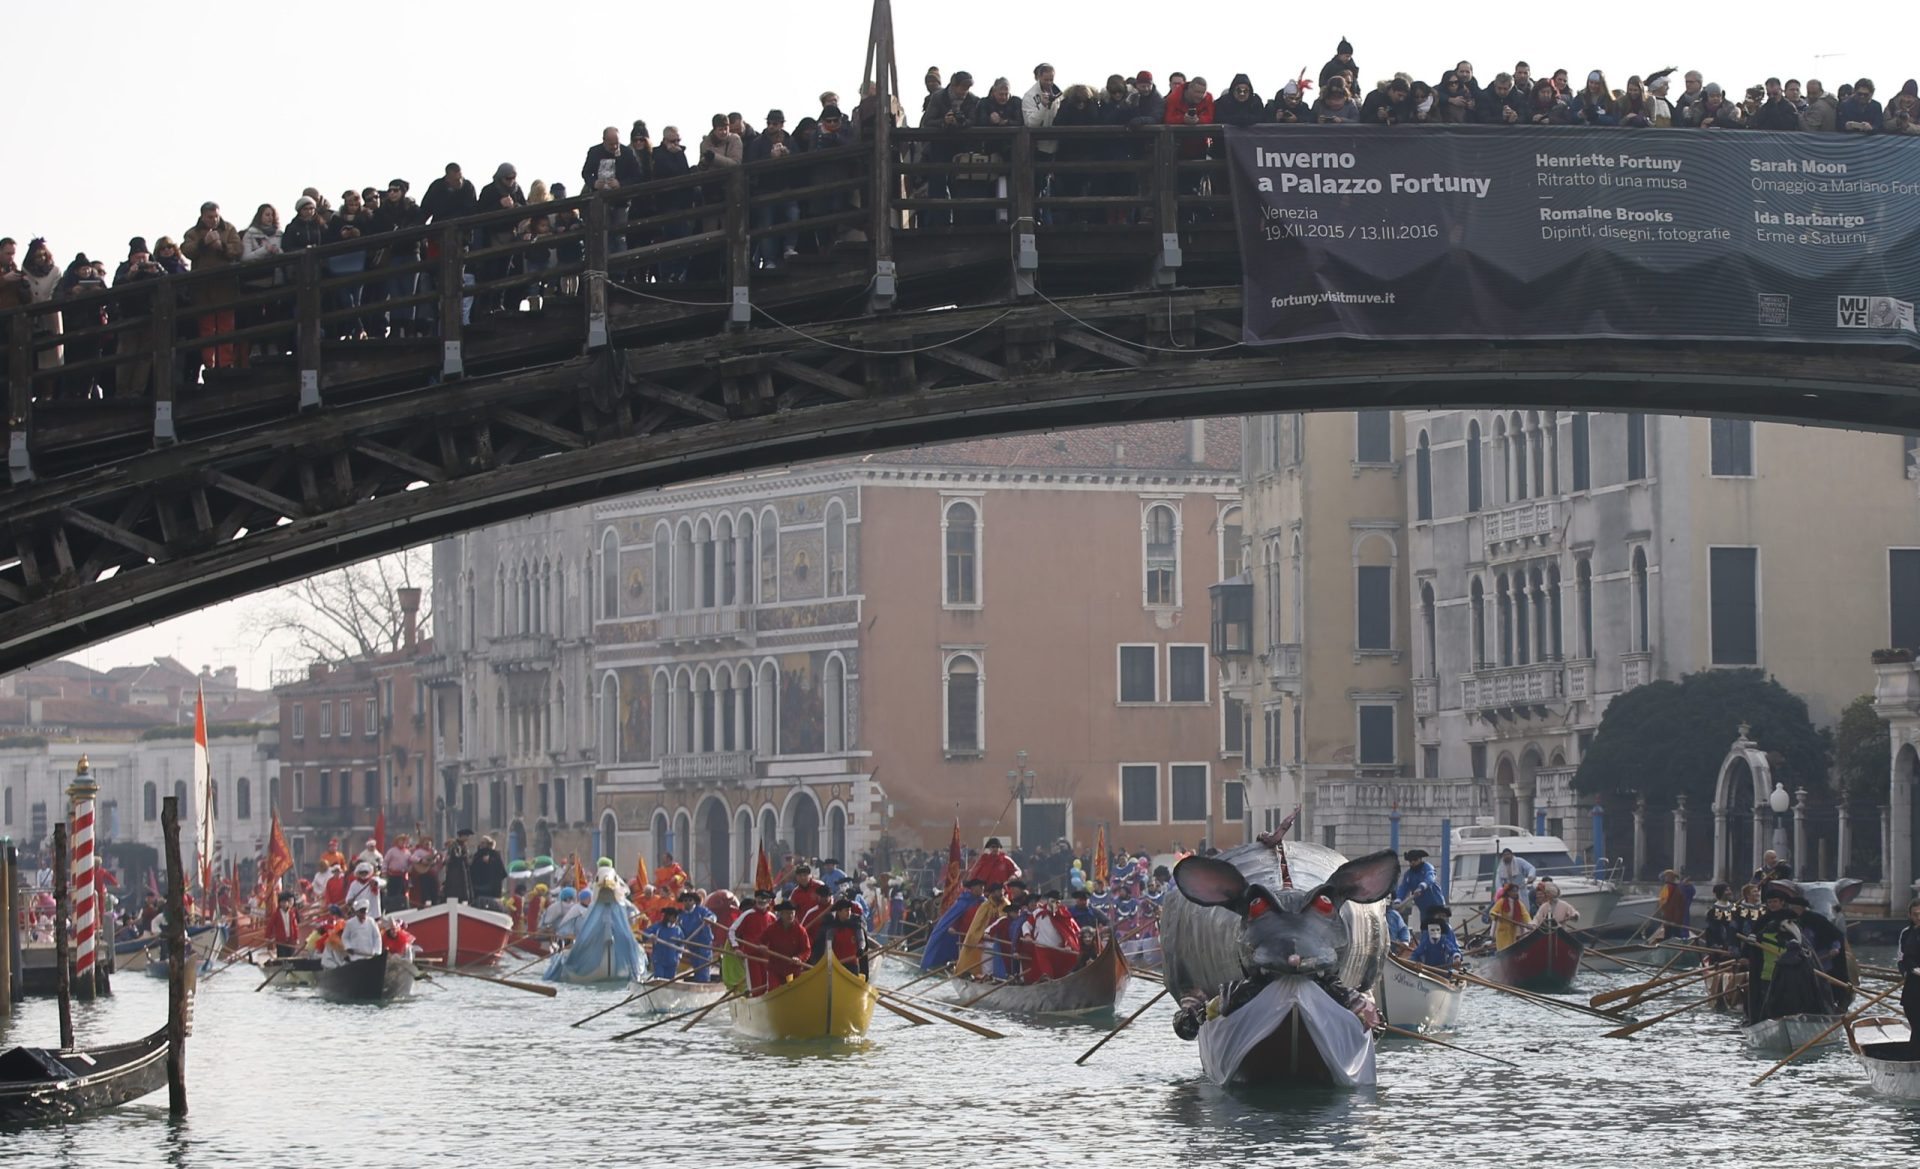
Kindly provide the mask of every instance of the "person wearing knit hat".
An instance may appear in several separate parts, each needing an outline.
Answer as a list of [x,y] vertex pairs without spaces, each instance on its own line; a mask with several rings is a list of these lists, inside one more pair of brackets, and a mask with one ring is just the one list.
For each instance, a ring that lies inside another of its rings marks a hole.
[[1338,43],[1334,56],[1322,67],[1319,76],[1319,82],[1323,89],[1330,78],[1343,73],[1351,73],[1358,77],[1358,67],[1354,60],[1352,44],[1343,36]]

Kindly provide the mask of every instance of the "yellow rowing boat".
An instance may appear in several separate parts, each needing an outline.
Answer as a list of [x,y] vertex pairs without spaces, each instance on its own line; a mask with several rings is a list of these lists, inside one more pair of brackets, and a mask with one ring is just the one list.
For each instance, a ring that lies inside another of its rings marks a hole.
[[741,997],[730,1001],[734,1029],[746,1035],[759,1039],[794,1040],[860,1037],[867,1032],[878,995],[868,982],[829,955],[785,984],[759,997]]

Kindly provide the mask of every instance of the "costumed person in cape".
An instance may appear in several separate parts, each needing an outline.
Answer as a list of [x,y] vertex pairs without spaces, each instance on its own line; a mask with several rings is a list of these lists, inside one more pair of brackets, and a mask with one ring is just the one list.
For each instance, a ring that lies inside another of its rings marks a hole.
[[298,948],[302,935],[302,927],[294,894],[282,891],[276,894],[277,906],[268,916],[267,929],[267,938],[274,946],[275,956],[282,958],[291,957]]
[[1808,919],[1819,916],[1804,912],[1806,899],[1791,882],[1767,882],[1762,893],[1766,911],[1749,948],[1750,989],[1747,998],[1747,1016],[1749,1023],[1800,1014],[1833,1014],[1833,999],[1826,983],[1814,972],[1820,968],[1821,948],[1814,934],[1807,929]]
[[853,912],[854,904],[850,899],[843,898],[833,903],[828,915],[820,921],[809,959],[816,964],[829,952],[845,966],[865,979],[869,974],[869,936],[862,918]]
[[1006,906],[1004,890],[999,884],[986,887],[984,900],[972,914],[961,944],[955,973],[961,977],[980,978],[990,976],[993,971],[985,941],[989,930],[1003,916]]
[[769,985],[768,951],[762,942],[765,932],[774,924],[775,916],[773,911],[774,895],[773,889],[764,887],[755,891],[752,906],[740,915],[729,931],[732,945],[745,959],[749,993],[753,996],[764,994]]
[[769,989],[778,989],[802,970],[804,964],[809,962],[812,951],[812,939],[796,920],[797,908],[791,900],[781,902],[775,907],[776,919],[762,937],[762,943],[768,952]]
[[1411,951],[1411,961],[1439,969],[1452,969],[1465,965],[1461,949],[1450,925],[1450,910],[1446,907],[1439,907],[1429,913],[1422,929],[1420,939]]
[[1496,951],[1510,947],[1530,925],[1530,918],[1517,885],[1510,883],[1502,886],[1489,912],[1493,946]]
[[[626,896],[626,887],[610,864],[601,866],[590,888],[591,906],[573,924],[573,945],[554,954],[544,974],[547,981],[583,982],[606,981],[628,982],[637,978],[642,968],[641,948],[632,931],[633,910]],[[577,894],[570,888],[562,890],[562,897],[575,896],[562,904],[578,905]]]
[[932,972],[952,964],[959,958],[959,949],[974,916],[984,901],[983,891],[987,883],[978,878],[968,880],[954,901],[936,921],[925,946],[920,966],[922,972]]

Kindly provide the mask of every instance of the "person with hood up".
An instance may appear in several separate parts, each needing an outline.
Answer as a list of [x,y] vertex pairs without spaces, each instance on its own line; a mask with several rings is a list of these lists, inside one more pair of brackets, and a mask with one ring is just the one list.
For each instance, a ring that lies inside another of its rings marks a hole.
[[1335,55],[1322,67],[1319,77],[1319,83],[1324,93],[1329,80],[1344,72],[1350,72],[1358,76],[1358,67],[1353,58],[1353,45],[1343,36],[1337,45]]
[[1445,907],[1437,908],[1423,926],[1420,936],[1411,953],[1411,961],[1438,969],[1450,969],[1465,965],[1460,946],[1450,924],[1450,911]]
[[1234,76],[1226,94],[1221,96],[1214,104],[1214,117],[1221,125],[1241,127],[1255,125],[1266,120],[1264,104],[1257,94],[1246,72]]
[[1585,86],[1567,100],[1570,120],[1578,124],[1600,127],[1618,126],[1618,119],[1614,112],[1615,98],[1601,70],[1594,70],[1589,73]]

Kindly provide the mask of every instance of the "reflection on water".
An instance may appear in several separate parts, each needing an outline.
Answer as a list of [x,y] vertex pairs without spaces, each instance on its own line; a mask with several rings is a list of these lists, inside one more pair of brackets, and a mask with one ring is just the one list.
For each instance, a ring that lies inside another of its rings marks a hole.
[[[1159,1166],[1285,1162],[1287,1169],[1388,1165],[1611,1165],[1884,1164],[1920,1157],[1920,1108],[1866,1094],[1853,1059],[1838,1048],[1795,1064],[1756,1089],[1747,1084],[1773,1060],[1747,1054],[1733,1019],[1696,1009],[1624,1041],[1601,1038],[1608,1025],[1471,989],[1453,1042],[1521,1064],[1519,1071],[1428,1045],[1389,1041],[1378,1055],[1380,1087],[1368,1092],[1222,1090],[1201,1077],[1196,1050],[1173,1037],[1164,1000],[1080,1068],[1073,1063],[1106,1029],[1080,1022],[1030,1027],[997,1015],[984,1019],[1008,1038],[991,1041],[942,1023],[918,1027],[881,1013],[863,1044],[763,1043],[731,1036],[724,1008],[687,1034],[674,1024],[616,1044],[606,1037],[647,1021],[627,1008],[573,1030],[567,1024],[615,1001],[604,988],[563,987],[553,1001],[465,979],[423,985],[412,1001],[385,1008],[323,1003],[302,990],[253,992],[259,975],[243,967],[205,982],[189,1047],[190,1117],[176,1124],[165,1115],[165,1094],[79,1124],[0,1133],[0,1160],[24,1166],[276,1166],[338,1163],[347,1143],[389,1164],[543,1165],[556,1159],[731,1166],[1046,1164]],[[82,1043],[132,1038],[157,1025],[164,1012],[164,983],[124,977],[110,1002],[75,1008]],[[58,1028],[52,1002],[32,999],[0,1043],[49,1043]],[[1621,974],[1589,977],[1586,994],[1635,980]],[[1154,989],[1136,986],[1129,995],[1137,1005]]]

